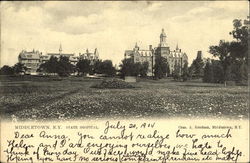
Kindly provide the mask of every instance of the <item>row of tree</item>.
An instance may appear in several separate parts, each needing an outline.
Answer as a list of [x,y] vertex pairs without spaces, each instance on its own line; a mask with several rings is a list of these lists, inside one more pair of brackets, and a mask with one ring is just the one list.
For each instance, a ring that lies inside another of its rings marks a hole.
[[149,65],[148,62],[138,63],[140,62],[135,63],[133,59],[134,58],[127,58],[129,59],[124,59],[120,65],[120,73],[121,77],[130,76],[140,76],[144,77],[147,76],[148,69]]
[[22,64],[21,63],[17,63],[13,66],[4,65],[0,70],[0,75],[17,75],[21,73],[24,73],[25,72],[27,68]]
[[49,60],[46,62],[41,64],[37,71],[42,73],[53,74],[58,74],[60,76],[68,76],[72,73],[76,72],[77,69],[76,68],[73,64],[71,64],[68,57],[62,56],[59,59],[53,56],[51,56]]
[[242,24],[242,20],[236,19],[233,22],[233,31],[229,33],[229,34],[233,36],[234,40],[230,41],[220,40],[218,45],[214,45],[209,47],[209,53],[210,53],[215,57],[219,59],[220,60],[212,60],[211,62],[207,62],[204,69],[204,74],[203,81],[206,82],[210,82],[223,83],[226,85],[227,80],[228,81],[232,81],[241,82],[247,81],[248,75],[248,69],[247,65],[248,59],[248,30],[249,21],[245,20]]
[[[68,76],[73,73],[80,75],[93,74],[97,73],[98,74],[102,74],[108,76],[113,76],[116,74],[116,70],[111,60],[103,60],[105,61],[99,60],[92,61],[85,59],[80,59],[77,63],[76,65],[71,64],[68,57],[62,56],[59,58],[52,56],[51,56],[49,60],[46,62],[41,64],[37,70],[37,72],[39,72],[45,74],[50,74],[54,75],[58,74],[60,76]],[[0,70],[0,75],[17,75],[23,73],[25,73],[27,69],[24,65],[25,64],[18,63],[11,67],[6,65],[4,65]]]
[[58,59],[58,58],[52,56],[48,61],[40,65],[39,69],[38,70],[39,72],[43,72],[48,73],[57,74],[60,76],[68,76],[73,73],[77,73],[79,75],[83,76],[87,74],[93,74],[97,73],[99,74],[103,74],[107,76],[113,76],[116,74],[116,70],[111,60],[103,60],[105,61],[99,60],[91,61],[87,59],[80,59],[77,63],[76,65],[71,64],[68,57],[62,56]]
[[[36,71],[44,74],[50,74],[54,75],[58,74],[60,76],[68,76],[73,73],[78,75],[83,76],[87,74],[103,74],[107,76],[112,76],[116,75],[117,70],[115,68],[111,60],[103,60],[105,61],[99,60],[92,61],[85,59],[80,59],[76,65],[71,64],[68,57],[62,56],[59,58],[52,56],[47,62],[41,64]],[[170,74],[169,64],[166,58],[159,56],[157,56],[154,61],[155,63],[152,71],[155,79],[160,79],[166,76],[173,76],[175,80],[179,80],[183,79],[185,81],[188,77],[187,62],[181,72],[180,65],[175,65],[174,70],[172,74]],[[120,70],[119,72],[121,77],[130,76],[136,76],[147,77],[149,70],[149,62],[138,63],[140,62],[135,63],[132,57],[127,59],[124,59],[120,65]],[[0,70],[0,75],[12,75],[16,74],[25,73],[27,69],[22,63],[17,63],[12,67],[5,65]]]
[[111,60],[107,60],[101,61],[102,60],[97,60],[93,62],[90,62],[92,61],[85,59],[81,59],[83,60],[79,60],[79,61],[76,65],[78,72],[79,75],[84,75],[88,73],[89,74],[103,74],[107,76],[112,76],[116,75],[116,70]]
[[155,62],[156,62],[154,67],[152,68],[155,70],[149,70],[149,62],[144,62],[142,63],[138,62],[134,62],[134,59],[132,58],[124,59],[120,65],[120,73],[121,77],[130,76],[137,76],[146,77],[149,71],[150,72],[154,71],[154,77],[157,79],[163,78],[167,74],[169,74],[169,67],[168,63],[166,59],[162,57],[156,57]]
[[120,73],[122,77],[127,76],[137,76],[146,77],[148,72],[153,72],[153,75],[155,79],[159,79],[163,78],[167,76],[173,76],[175,80],[181,80],[186,81],[188,78],[188,63],[184,63],[184,65],[182,68],[181,65],[176,64],[174,68],[174,70],[171,75],[169,65],[167,59],[161,56],[156,56],[155,60],[153,61],[155,62],[153,67],[152,68],[151,66],[152,70],[149,70],[149,63],[147,62],[139,63],[141,62],[134,62],[134,59],[132,58],[124,59],[120,65]]

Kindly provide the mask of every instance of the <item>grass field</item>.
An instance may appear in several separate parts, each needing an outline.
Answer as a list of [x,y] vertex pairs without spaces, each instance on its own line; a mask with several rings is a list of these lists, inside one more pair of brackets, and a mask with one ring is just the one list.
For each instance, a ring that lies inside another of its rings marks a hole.
[[157,117],[162,118],[183,117],[198,118],[202,117],[213,118],[225,118],[244,119],[248,117],[248,90],[247,86],[231,86],[225,87],[220,84],[208,84],[197,81],[181,82],[175,82],[170,79],[154,80],[142,80],[134,84],[135,89],[103,89],[91,88],[92,85],[99,83],[102,79],[93,79],[76,77],[66,78],[58,78],[54,77],[50,78],[38,77],[14,77],[12,78],[1,78],[0,89],[0,106],[3,117],[8,119],[27,120],[73,119],[100,118],[116,118],[125,117],[134,118]]

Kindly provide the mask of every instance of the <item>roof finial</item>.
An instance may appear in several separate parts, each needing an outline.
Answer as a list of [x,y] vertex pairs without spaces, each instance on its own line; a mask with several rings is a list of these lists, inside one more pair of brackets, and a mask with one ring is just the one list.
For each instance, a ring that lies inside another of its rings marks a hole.
[[177,41],[176,50],[179,50],[178,46],[178,42]]
[[62,46],[60,42],[59,53],[60,55],[62,52]]

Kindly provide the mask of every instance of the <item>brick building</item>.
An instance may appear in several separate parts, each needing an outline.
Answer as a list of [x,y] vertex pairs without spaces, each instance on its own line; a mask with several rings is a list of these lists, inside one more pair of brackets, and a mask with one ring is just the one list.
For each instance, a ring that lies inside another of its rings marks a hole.
[[144,62],[148,62],[149,64],[148,75],[151,76],[153,75],[153,68],[155,64],[155,57],[157,56],[161,56],[167,59],[169,65],[170,73],[171,74],[173,73],[175,66],[175,65],[179,65],[180,71],[181,73],[181,70],[184,66],[185,63],[188,63],[188,57],[186,53],[181,50],[178,46],[177,44],[176,49],[171,51],[169,46],[167,44],[166,39],[166,35],[164,31],[164,29],[162,29],[162,31],[160,35],[160,42],[158,46],[153,49],[151,44],[150,46],[149,44],[149,49],[145,50],[140,50],[139,46],[136,44],[133,50],[125,50],[125,52],[124,57],[127,58],[131,57],[133,58],[135,63],[139,62],[143,63]]
[[60,44],[59,51],[60,52],[50,53],[52,52],[47,53],[44,55],[41,54],[43,53],[38,51],[32,50],[34,51],[29,52],[25,50],[19,53],[18,59],[19,63],[22,63],[27,69],[25,73],[26,74],[35,75],[37,74],[37,70],[41,64],[46,62],[51,58],[49,57],[53,56],[57,58],[60,58],[60,56],[64,56],[68,57],[71,64],[76,65],[80,58],[88,59],[92,61],[99,59],[99,54],[96,47],[94,53],[92,53],[87,50],[86,53],[81,54],[80,52],[79,56],[77,56],[73,53],[63,53],[62,51],[62,47]]

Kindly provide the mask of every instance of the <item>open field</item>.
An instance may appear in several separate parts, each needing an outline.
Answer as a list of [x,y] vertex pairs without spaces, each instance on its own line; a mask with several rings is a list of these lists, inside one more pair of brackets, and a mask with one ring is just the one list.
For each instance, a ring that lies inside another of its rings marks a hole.
[[232,86],[224,87],[220,84],[207,84],[196,81],[182,82],[174,82],[169,79],[165,79],[157,81],[153,80],[143,80],[133,85],[137,88],[133,89],[103,89],[91,88],[92,85],[99,83],[102,79],[93,79],[76,77],[64,78],[57,78],[31,77],[17,78],[11,78],[1,79],[0,88],[0,106],[2,114],[6,119],[29,120],[40,120],[61,119],[59,120],[78,118],[76,119],[97,118],[113,118],[128,117],[132,118],[151,117],[167,118],[178,117],[183,117],[198,118],[202,117],[213,118],[225,118],[244,119],[248,117],[248,88],[245,86]]

